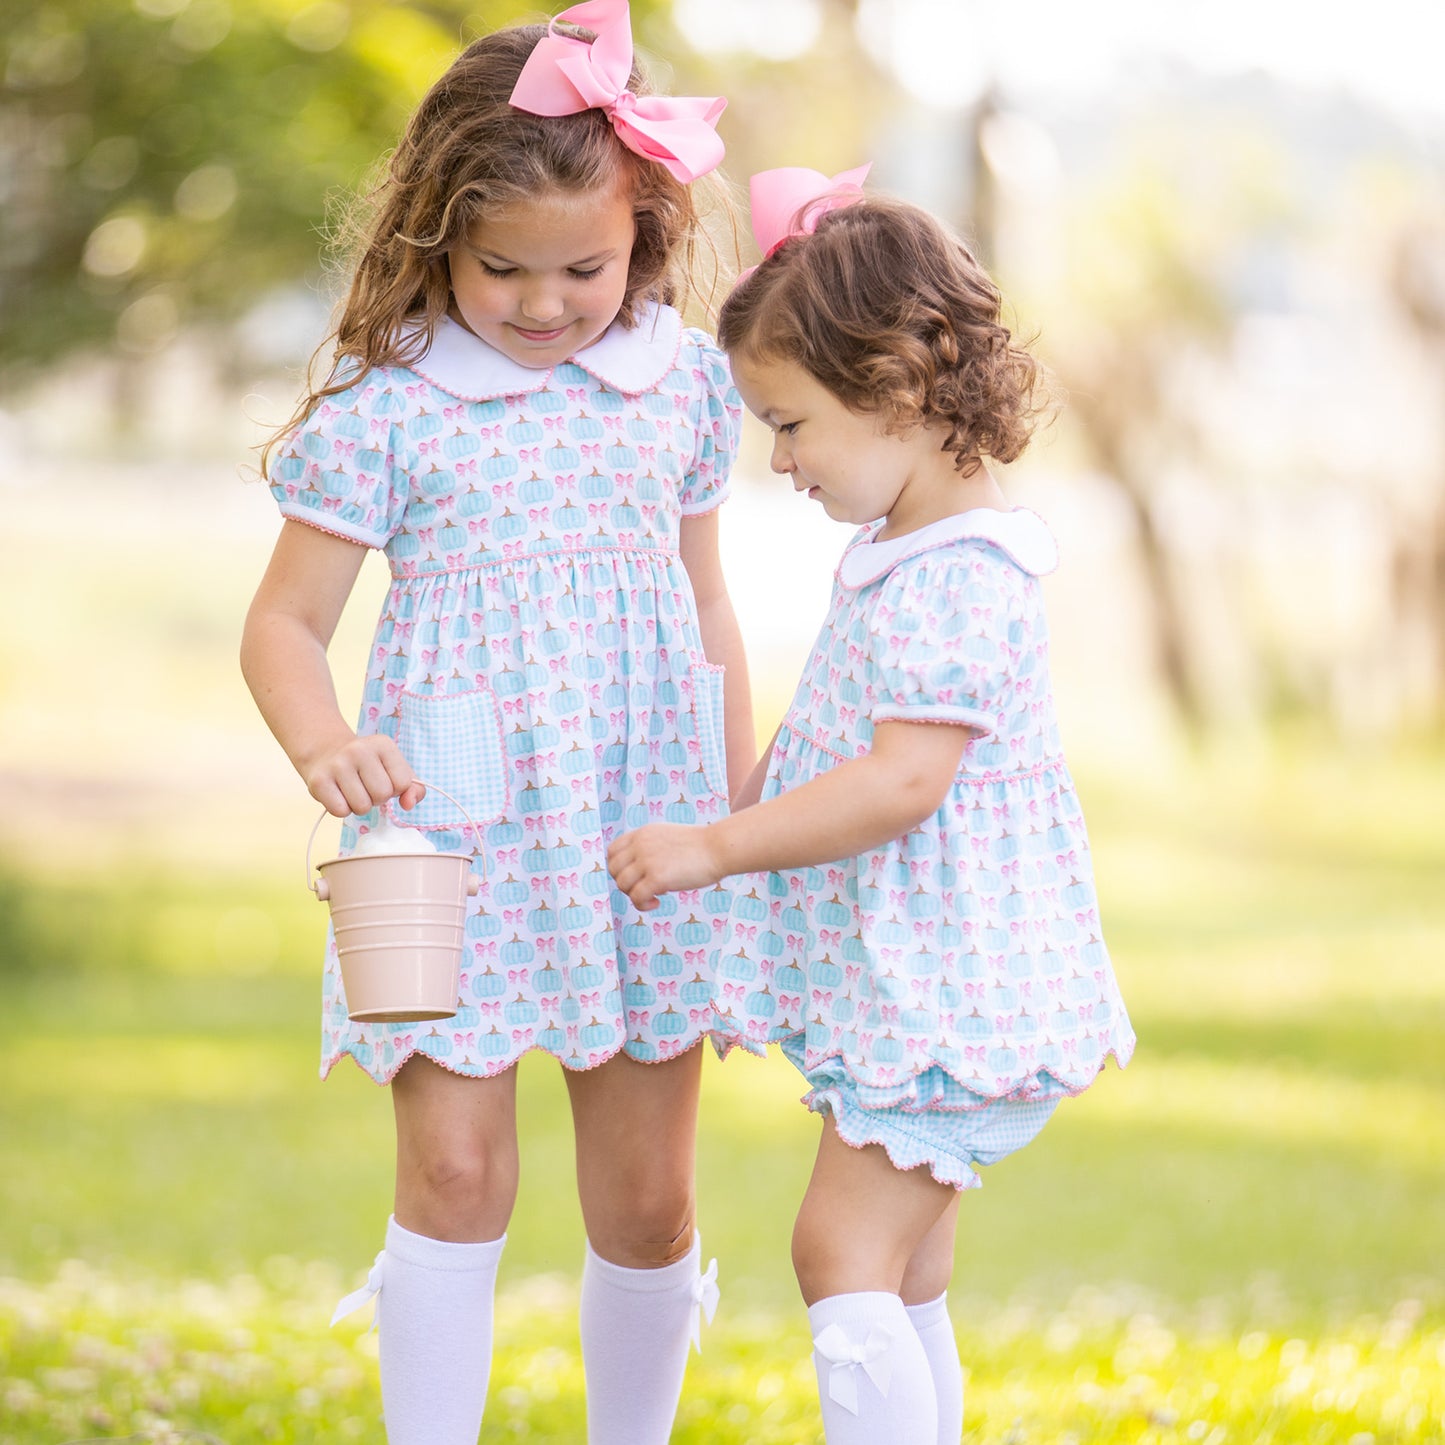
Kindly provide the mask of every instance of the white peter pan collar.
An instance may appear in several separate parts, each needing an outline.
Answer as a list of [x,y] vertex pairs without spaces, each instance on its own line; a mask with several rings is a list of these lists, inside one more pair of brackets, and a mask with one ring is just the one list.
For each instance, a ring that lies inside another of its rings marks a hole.
[[[462,400],[481,401],[525,394],[546,386],[556,368],[525,368],[445,315],[437,322],[429,348],[408,367],[436,387]],[[607,386],[624,394],[634,395],[655,386],[673,369],[680,349],[683,327],[681,315],[671,307],[650,301],[642,310],[637,325],[629,329],[616,320],[595,342],[568,358]]]
[[857,589],[880,579],[900,563],[927,551],[965,540],[982,540],[1004,552],[1023,570],[1040,577],[1056,569],[1059,559],[1057,546],[1045,522],[1035,513],[1023,507],[1004,512],[989,508],[979,508],[939,520],[913,532],[883,541],[870,540],[882,526],[881,522],[844,553],[837,570],[838,580],[846,587]]

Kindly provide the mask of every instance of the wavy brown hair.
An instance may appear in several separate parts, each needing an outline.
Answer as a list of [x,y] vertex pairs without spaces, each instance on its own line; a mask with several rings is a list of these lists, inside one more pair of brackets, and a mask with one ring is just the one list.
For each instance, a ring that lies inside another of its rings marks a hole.
[[719,318],[719,341],[729,353],[798,364],[853,412],[879,415],[890,433],[941,421],[951,429],[943,445],[965,477],[976,471],[984,455],[1005,463],[1020,456],[1049,400],[1041,366],[1003,325],[1001,293],[967,246],[927,212],[897,199],[869,196],[819,216],[814,233],[792,236],[741,280],[725,302]]
[[[703,230],[691,187],[621,144],[606,114],[594,108],[571,116],[542,117],[513,108],[508,101],[520,72],[547,26],[523,25],[500,30],[474,40],[439,78],[418,106],[375,184],[342,217],[336,242],[348,259],[349,285],[333,328],[311,359],[307,391],[290,418],[272,434],[261,451],[263,475],[275,449],[325,397],[339,393],[371,367],[415,362],[423,354],[452,299],[447,254],[486,213],[546,191],[584,192],[622,184],[632,203],[636,232],[620,320],[633,325],[643,303],[653,300],[681,306],[691,293],[700,244],[708,246],[717,270],[718,256]],[[648,78],[635,60],[628,86],[636,95],[651,93]],[[590,41],[592,32],[563,26],[562,31]]]

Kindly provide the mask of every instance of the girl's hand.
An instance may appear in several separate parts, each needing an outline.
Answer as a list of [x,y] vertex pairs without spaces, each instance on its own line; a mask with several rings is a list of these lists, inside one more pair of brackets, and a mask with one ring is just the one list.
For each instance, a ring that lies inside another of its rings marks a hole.
[[608,867],[618,888],[627,895],[635,907],[645,912],[656,908],[660,894],[714,884],[724,876],[713,850],[711,826],[652,824],[618,837],[608,849]]
[[417,780],[409,764],[393,740],[384,734],[352,735],[340,746],[326,753],[312,766],[304,770],[303,776],[311,795],[335,816],[344,818],[351,814],[363,814],[397,796],[402,809],[410,809],[425,796],[425,786]]

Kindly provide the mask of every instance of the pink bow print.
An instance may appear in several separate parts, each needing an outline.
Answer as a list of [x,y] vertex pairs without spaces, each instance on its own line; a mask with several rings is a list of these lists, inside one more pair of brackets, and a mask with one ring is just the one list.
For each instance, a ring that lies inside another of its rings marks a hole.
[[[725,150],[715,126],[727,102],[721,98],[636,96],[626,88],[632,67],[633,49],[627,0],[585,0],[557,15],[525,64],[509,100],[513,107],[540,116],[561,116],[596,108],[606,112],[621,142],[635,153],[662,165],[680,182],[689,183],[717,167]],[[558,21],[595,31],[596,39],[590,43],[555,32]]]

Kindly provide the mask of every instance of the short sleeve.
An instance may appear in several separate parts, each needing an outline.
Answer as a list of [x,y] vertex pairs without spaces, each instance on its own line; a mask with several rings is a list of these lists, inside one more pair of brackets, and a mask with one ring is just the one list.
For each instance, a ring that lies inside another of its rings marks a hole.
[[1008,641],[1017,609],[1017,580],[1025,576],[991,548],[931,552],[897,567],[882,584],[874,618],[872,651],[878,675],[871,718],[874,725],[886,721],[927,721],[964,725],[990,735],[1003,725],[1010,670]]
[[696,445],[693,457],[681,485],[679,498],[683,515],[699,515],[715,509],[726,499],[729,491],[729,476],[736,456],[741,430],[742,402],[732,380],[726,356],[703,332],[688,330],[687,339],[692,345]]
[[376,373],[369,373],[350,388],[322,400],[285,443],[270,468],[269,486],[283,515],[373,548],[383,548],[400,528],[411,490],[403,458],[404,436],[397,422],[395,394]]

